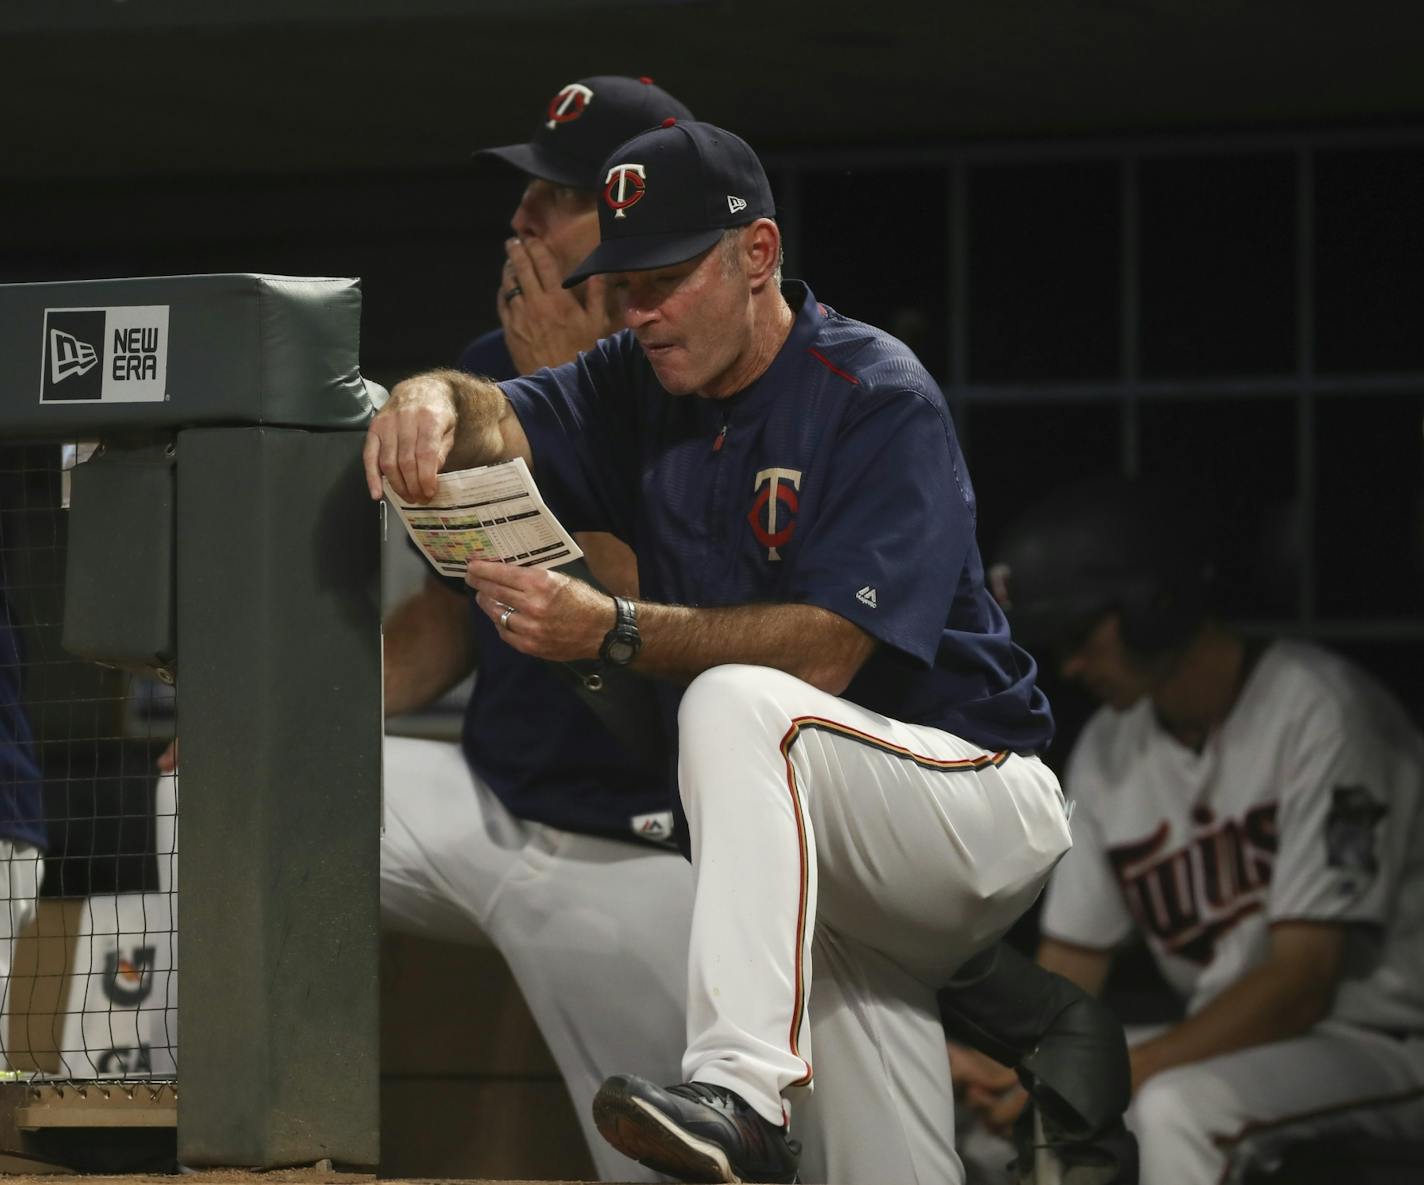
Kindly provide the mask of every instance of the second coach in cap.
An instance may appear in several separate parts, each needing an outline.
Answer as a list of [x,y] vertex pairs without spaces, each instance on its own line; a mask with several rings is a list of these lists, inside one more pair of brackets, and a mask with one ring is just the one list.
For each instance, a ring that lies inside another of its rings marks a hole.
[[546,103],[528,141],[481,149],[475,155],[515,168],[527,178],[523,194],[509,222],[513,235],[505,241],[506,256],[495,304],[501,328],[472,341],[460,359],[461,370],[500,378],[566,362],[617,327],[617,311],[599,277],[568,292],[559,282],[599,242],[597,199],[604,182],[603,161],[614,146],[669,117],[692,119],[689,109],[650,78],[598,75],[562,85]]
[[624,327],[570,364],[498,385],[452,374],[424,375],[400,384],[370,429],[365,456],[373,497],[384,475],[404,497],[429,498],[439,470],[522,456],[576,524],[610,530],[635,547],[642,581],[640,599],[611,598],[557,572],[472,561],[466,578],[508,645],[543,658],[626,664],[663,680],[695,880],[684,1082],[667,1088],[624,1074],[608,1079],[594,1104],[601,1132],[631,1156],[683,1180],[788,1180],[866,1182],[959,1182],[949,1072],[935,992],[970,955],[996,940],[1032,901],[1069,840],[1062,793],[1035,753],[1049,742],[1052,721],[1030,657],[1012,643],[1003,615],[986,590],[974,532],[975,498],[943,394],[909,349],[891,336],[824,307],[801,282],[779,283],[781,240],[764,171],[746,143],[713,125],[677,121],[629,139],[605,161],[598,246],[568,279],[607,272]]

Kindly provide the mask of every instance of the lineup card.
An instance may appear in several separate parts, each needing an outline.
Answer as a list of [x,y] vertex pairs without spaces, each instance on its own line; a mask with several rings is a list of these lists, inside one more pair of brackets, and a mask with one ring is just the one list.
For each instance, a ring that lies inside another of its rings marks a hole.
[[553,567],[581,557],[582,551],[544,503],[522,457],[498,464],[439,474],[436,496],[427,504],[403,501],[385,482],[385,496],[396,509],[416,545],[440,574],[463,578],[468,560],[476,558],[544,568]]

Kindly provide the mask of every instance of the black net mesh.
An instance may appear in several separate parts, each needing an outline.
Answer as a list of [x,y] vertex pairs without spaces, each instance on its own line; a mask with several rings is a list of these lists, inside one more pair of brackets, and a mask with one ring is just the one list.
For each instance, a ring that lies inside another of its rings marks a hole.
[[61,648],[66,557],[68,468],[88,454],[85,446],[50,444],[0,448],[0,974],[3,978],[0,1054],[9,1077],[64,1080],[172,1078],[176,1073],[176,777],[159,775],[156,762],[173,735],[174,695],[171,686],[73,658]]

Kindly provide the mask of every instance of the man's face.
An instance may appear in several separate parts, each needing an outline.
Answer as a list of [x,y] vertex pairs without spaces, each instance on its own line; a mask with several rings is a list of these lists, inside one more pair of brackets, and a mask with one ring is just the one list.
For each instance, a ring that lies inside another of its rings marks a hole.
[[672,395],[698,394],[722,398],[740,389],[743,363],[749,351],[751,332],[751,287],[737,257],[729,257],[720,244],[698,257],[666,268],[611,274],[608,282],[624,325],[632,330],[642,346],[661,385]]
[[1095,624],[1081,641],[1065,651],[1060,658],[1060,673],[1065,678],[1079,683],[1096,698],[1118,711],[1129,708],[1159,683],[1161,674],[1150,661],[1132,651],[1123,640],[1119,614],[1110,613]]
[[511,227],[521,239],[538,239],[547,247],[558,263],[560,275],[566,275],[598,245],[600,236],[595,194],[531,177],[511,220]]

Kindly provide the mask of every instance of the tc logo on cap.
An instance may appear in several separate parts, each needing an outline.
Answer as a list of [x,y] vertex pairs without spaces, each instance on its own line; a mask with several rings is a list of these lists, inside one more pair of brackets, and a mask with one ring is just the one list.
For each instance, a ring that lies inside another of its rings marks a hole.
[[593,90],[579,83],[571,83],[562,88],[550,101],[546,128],[553,129],[559,124],[570,122],[580,117],[593,97]]
[[608,173],[604,191],[604,201],[614,212],[614,218],[626,218],[624,211],[641,200],[645,192],[645,173],[643,164],[627,163],[614,166]]

